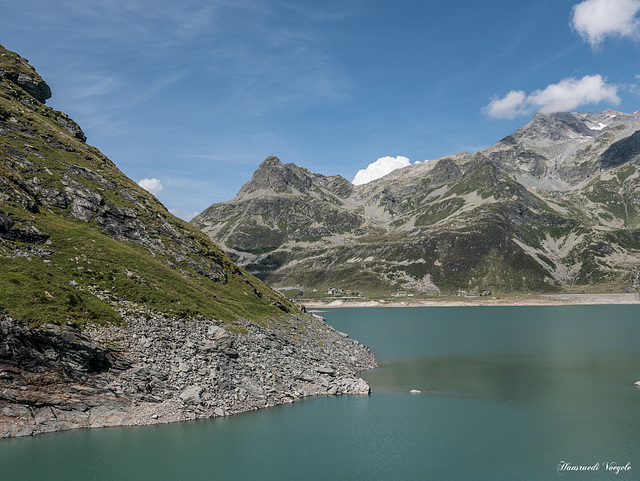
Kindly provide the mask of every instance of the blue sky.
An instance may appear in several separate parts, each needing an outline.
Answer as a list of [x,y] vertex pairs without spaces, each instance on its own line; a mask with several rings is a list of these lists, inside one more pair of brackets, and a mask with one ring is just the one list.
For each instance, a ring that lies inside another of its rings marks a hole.
[[54,95],[46,104],[67,113],[81,125],[89,140],[136,182],[147,179],[146,184],[171,211],[187,220],[211,204],[232,198],[266,156],[273,155],[326,175],[340,174],[351,181],[358,171],[384,157],[414,163],[461,151],[475,151],[488,147],[530,120],[537,110],[601,111],[610,108],[630,113],[640,109],[640,0],[531,0],[527,2],[500,1],[254,0],[167,1],[163,0],[24,0],[0,5],[0,43],[27,58],[51,86]]

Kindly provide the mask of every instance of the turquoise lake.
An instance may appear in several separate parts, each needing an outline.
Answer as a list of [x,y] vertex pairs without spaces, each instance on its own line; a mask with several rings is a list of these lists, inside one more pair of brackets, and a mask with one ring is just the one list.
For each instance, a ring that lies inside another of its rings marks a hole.
[[[326,309],[321,313],[331,325],[372,348],[381,367],[362,374],[374,390],[371,396],[318,398],[227,418],[160,426],[72,431],[33,437],[0,440],[0,480],[375,480],[640,480],[640,389],[633,384],[640,379],[640,305],[614,306],[361,308]],[[578,467],[592,467],[591,471],[559,471],[562,462]]]

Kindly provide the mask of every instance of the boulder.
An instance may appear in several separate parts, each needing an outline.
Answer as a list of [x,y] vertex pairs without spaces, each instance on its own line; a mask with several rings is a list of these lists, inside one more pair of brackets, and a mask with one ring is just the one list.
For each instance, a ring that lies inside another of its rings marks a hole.
[[321,374],[326,374],[332,376],[336,375],[335,374],[335,369],[328,367],[324,366],[326,367],[319,367],[315,368],[315,371]]
[[197,405],[202,402],[201,397],[200,397],[204,391],[204,387],[195,385],[194,386],[190,386],[184,389],[179,396],[182,401],[186,404],[190,404]]
[[86,142],[86,136],[78,124],[70,118],[65,114],[61,112],[56,119],[59,124],[72,136],[83,142]]

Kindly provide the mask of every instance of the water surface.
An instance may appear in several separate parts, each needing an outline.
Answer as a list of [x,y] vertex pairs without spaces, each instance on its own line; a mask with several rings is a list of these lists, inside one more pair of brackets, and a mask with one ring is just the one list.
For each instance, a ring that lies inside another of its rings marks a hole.
[[[161,426],[75,431],[0,441],[0,479],[15,480],[354,480],[403,480],[640,479],[640,390],[632,384],[640,378],[640,306],[356,308],[333,309],[323,312],[331,324],[374,349],[381,367],[363,374],[373,389],[373,396],[317,398],[228,418]],[[557,465],[563,461],[579,466],[599,465],[598,471],[557,473]],[[630,471],[608,472],[604,463],[632,466]]]

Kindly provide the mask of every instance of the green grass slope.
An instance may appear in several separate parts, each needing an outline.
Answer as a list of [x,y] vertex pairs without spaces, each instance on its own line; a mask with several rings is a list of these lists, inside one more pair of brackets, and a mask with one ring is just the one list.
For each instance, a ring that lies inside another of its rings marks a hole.
[[154,310],[179,316],[201,316],[231,322],[240,317],[252,320],[273,319],[296,308],[253,276],[238,268],[226,254],[196,228],[170,214],[157,199],[128,178],[107,158],[95,148],[86,144],[80,127],[63,113],[50,108],[43,103],[50,94],[49,88],[26,60],[0,45],[0,313],[35,326],[46,323],[120,322],[111,305],[118,300],[126,300],[145,305]]

